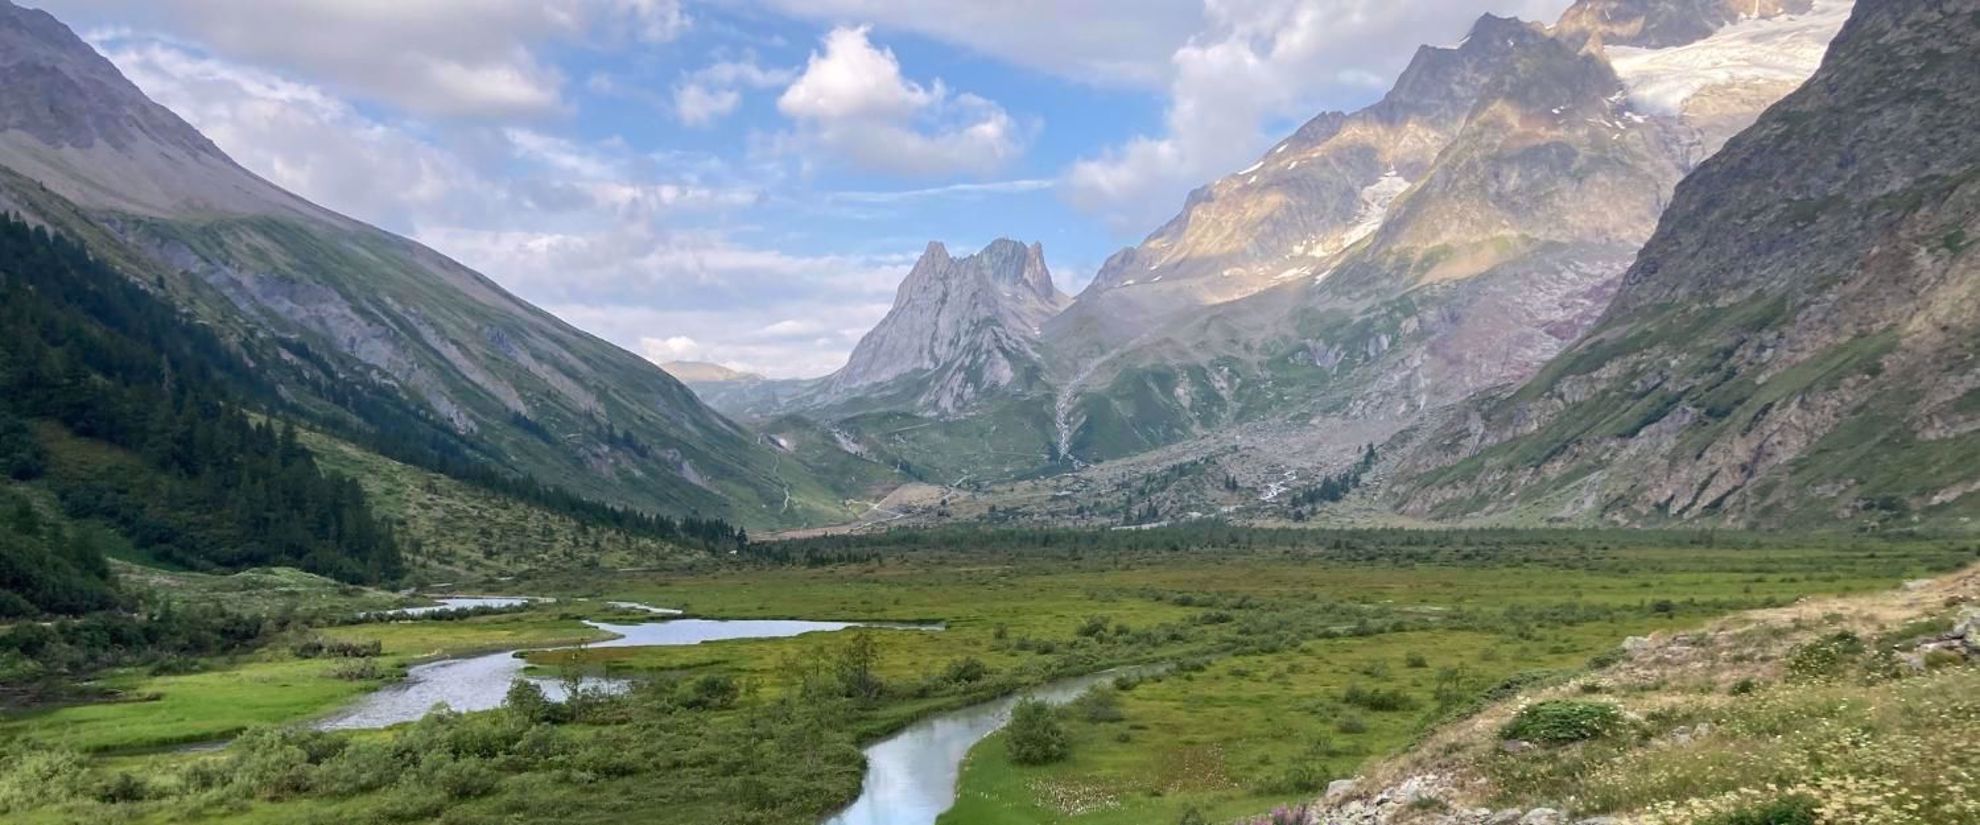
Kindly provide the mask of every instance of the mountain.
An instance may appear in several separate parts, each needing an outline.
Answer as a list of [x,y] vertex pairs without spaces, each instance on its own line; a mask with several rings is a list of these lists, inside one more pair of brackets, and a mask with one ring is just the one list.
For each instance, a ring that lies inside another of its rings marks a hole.
[[1052,324],[1049,335],[1055,346],[1073,358],[1103,354],[1178,314],[1252,294],[1283,282],[1311,278],[1327,263],[1378,229],[1390,205],[1425,173],[1465,121],[1487,81],[1542,35],[1517,21],[1487,15],[1457,49],[1422,47],[1383,100],[1353,115],[1330,111],[1314,118],[1248,168],[1191,193],[1182,212],[1135,247],[1119,251],[1106,262],[1073,308]]
[[489,467],[608,503],[667,513],[705,512],[752,524],[795,523],[836,514],[840,493],[697,400],[685,386],[639,358],[572,327],[431,249],[315,206],[243,169],[178,116],[154,103],[53,16],[0,2],[0,206],[84,242],[92,254],[157,291],[215,329],[280,383],[285,399],[318,425],[430,465]]
[[1476,405],[1434,432],[1399,469],[1413,479],[1394,494],[1406,512],[1445,518],[1546,518],[1632,522],[1709,519],[1737,524],[1962,522],[1980,503],[1972,469],[1980,458],[1980,239],[1980,79],[1970,56],[1980,52],[1980,13],[1971,2],[1891,0],[1859,4],[1815,75],[1685,180],[1601,319],[1588,334],[1518,389]]
[[1225,464],[1287,468],[1355,461],[1365,443],[1386,438],[1482,390],[1525,380],[1584,331],[1605,308],[1625,268],[1652,231],[1678,180],[1812,70],[1848,6],[1760,3],[1733,17],[1715,3],[1590,1],[1576,4],[1551,28],[1487,14],[1455,48],[1423,47],[1381,102],[1354,114],[1324,113],[1272,148],[1255,165],[1191,194],[1182,213],[1138,246],[1115,255],[1073,306],[1047,325],[1043,346],[1059,389],[1057,428],[1062,453],[1084,461],[1110,460],[1167,448],[1173,461],[1235,451]]
[[899,287],[891,310],[856,346],[844,367],[823,379],[816,391],[817,403],[830,403],[857,396],[897,396],[913,411],[944,417],[957,416],[996,391],[1029,387],[1038,381],[1035,343],[1044,324],[1063,309],[1071,300],[1054,285],[1040,246],[998,238],[976,254],[954,259],[940,242],[932,242]]
[[[1457,46],[1420,48],[1388,94],[1360,112],[1319,114],[1249,167],[1192,192],[1180,213],[1137,245],[1113,255],[1070,305],[1035,307],[1035,336],[1021,319],[960,347],[959,324],[935,320],[950,296],[930,288],[954,262],[933,248],[851,366],[820,383],[719,390],[721,408],[757,417],[792,411],[787,398],[809,399],[839,437],[924,479],[1018,480],[1007,496],[1058,513],[1095,494],[1166,495],[1201,511],[1299,499],[1278,494],[1366,461],[1366,447],[1411,432],[1479,394],[1527,381],[1600,318],[1637,251],[1649,239],[1679,180],[1813,72],[1850,6],[1829,0],[1580,0],[1553,27],[1485,14]],[[996,354],[979,367],[958,365],[957,352]],[[1196,482],[1198,474],[1230,480],[1215,490]]]
[[700,383],[714,384],[765,380],[762,375],[736,370],[716,363],[693,361],[671,361],[660,364],[663,370],[677,379],[691,386]]

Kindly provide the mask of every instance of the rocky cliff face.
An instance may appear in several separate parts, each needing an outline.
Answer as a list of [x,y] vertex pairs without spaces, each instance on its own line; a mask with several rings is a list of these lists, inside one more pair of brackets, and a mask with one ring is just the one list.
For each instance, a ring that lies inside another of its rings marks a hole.
[[1970,57],[1980,50],[1980,7],[1967,0],[1888,0],[1859,4],[1816,75],[1686,180],[1595,330],[1515,392],[1450,423],[1404,469],[1421,475],[1399,498],[1410,512],[1451,517],[1518,514],[1631,521],[1708,518],[1759,524],[1805,523],[1812,518],[1909,522],[1910,518],[1952,519],[1980,504],[1971,470],[1980,452],[1980,271],[1971,240],[1980,237],[1980,143],[1973,120],[1980,107],[1980,81]]
[[894,305],[882,321],[858,343],[844,368],[822,380],[814,401],[823,405],[863,394],[903,396],[916,411],[943,416],[956,416],[996,390],[1028,387],[1037,381],[1036,341],[1044,324],[1071,301],[1054,286],[1040,246],[999,239],[973,255],[954,259],[942,244],[932,242],[898,289]]
[[405,404],[443,440],[456,441],[482,459],[595,498],[673,512],[696,509],[756,523],[801,520],[811,502],[836,501],[837,495],[701,403],[683,385],[641,359],[594,338],[519,300],[479,274],[425,247],[316,207],[244,170],[177,116],[150,100],[54,17],[0,1],[0,205],[84,240],[94,252],[168,294],[295,378],[289,388],[298,402],[351,427],[373,427],[367,408]]
[[1257,164],[1193,192],[1181,213],[1138,245],[1111,256],[1071,310],[1050,325],[1048,339],[1069,363],[1089,360],[1121,347],[1170,318],[1289,282],[1311,280],[1382,226],[1391,206],[1432,167],[1478,101],[1484,86],[1523,50],[1546,38],[1541,31],[1515,20],[1486,15],[1458,48],[1421,48],[1389,94],[1379,103],[1353,114],[1323,113],[1270,150]]
[[[1576,32],[1569,22],[1595,14],[1580,6],[1553,30],[1487,15],[1456,49],[1424,49],[1383,102],[1351,117],[1325,116],[1268,153],[1258,166],[1196,194],[1180,218],[1113,262],[1073,308],[1047,326],[1047,342],[1064,382],[1059,419],[1063,454],[1102,460],[1253,421],[1279,421],[1244,439],[1267,458],[1294,420],[1359,439],[1400,429],[1485,389],[1525,380],[1597,319],[1681,176],[1712,146],[1682,109],[1664,109],[1638,91],[1679,86],[1668,53],[1639,47],[1639,53],[1664,57],[1624,78],[1598,32]],[[1712,5],[1685,46],[1741,53],[1783,75],[1793,70],[1751,47],[1755,38],[1714,39],[1734,26],[1761,27],[1795,44],[1821,43],[1834,33],[1789,12],[1729,25]],[[1734,86],[1751,95],[1715,111],[1730,120],[1753,118],[1787,88],[1753,84],[1744,69],[1731,66],[1688,91]],[[1092,317],[1118,313],[1119,332]],[[1623,38],[1629,42],[1681,42],[1681,38]]]

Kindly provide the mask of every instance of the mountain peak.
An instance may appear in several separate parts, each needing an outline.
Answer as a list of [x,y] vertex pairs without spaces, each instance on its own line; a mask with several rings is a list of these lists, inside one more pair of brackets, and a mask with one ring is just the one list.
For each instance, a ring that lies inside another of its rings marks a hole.
[[953,377],[967,372],[974,376],[967,388],[944,384],[938,398],[927,401],[947,413],[990,389],[1016,380],[1015,362],[1032,358],[1031,346],[1044,322],[1064,308],[1072,300],[1057,289],[1045,264],[1042,246],[999,237],[974,254],[953,259],[941,243],[931,243],[900,286],[890,313],[856,345],[846,367],[827,379],[826,392],[839,393],[916,374],[938,372]]
[[45,12],[0,0],[0,164],[15,169],[79,205],[159,216],[220,212],[242,214],[299,213],[328,218],[327,212],[285,192],[238,166],[220,149],[180,117],[156,103],[63,23]]

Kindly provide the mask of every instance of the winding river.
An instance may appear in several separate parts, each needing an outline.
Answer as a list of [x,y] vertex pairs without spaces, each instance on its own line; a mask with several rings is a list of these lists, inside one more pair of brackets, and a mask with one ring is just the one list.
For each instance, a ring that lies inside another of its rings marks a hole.
[[[1096,685],[1114,678],[1120,671],[1109,671],[1055,682],[1012,695],[924,718],[864,749],[868,764],[860,795],[850,806],[824,821],[823,825],[931,825],[954,804],[961,765],[970,748],[1007,724],[1014,704],[1027,695],[1056,705],[1069,702]],[[553,701],[565,698],[564,685],[557,679],[523,675],[527,663],[519,654],[533,649],[516,649],[413,666],[403,681],[369,694],[342,712],[317,724],[322,729],[372,729],[417,720],[440,704],[460,712],[492,709],[501,706],[512,681],[521,677],[537,683]],[[664,619],[630,624],[585,621],[589,626],[615,635],[587,647],[681,646],[736,639],[780,638],[859,627],[938,630],[940,625],[789,620]],[[416,609],[410,615],[453,607],[504,606],[523,601],[512,597],[483,597],[475,599],[444,599],[441,607]],[[585,678],[584,687],[613,691],[626,689],[626,680]],[[673,609],[613,601],[612,606],[662,615],[678,615]]]
[[1028,696],[1054,704],[1069,703],[1093,686],[1116,677],[1118,670],[1057,681],[1028,691],[922,719],[865,749],[868,764],[859,798],[846,809],[824,821],[823,825],[930,825],[954,804],[961,765],[970,748],[1008,723],[1012,709],[1020,698]]
[[[524,648],[421,664],[410,668],[405,679],[360,698],[354,704],[316,724],[323,730],[372,729],[417,720],[439,705],[461,712],[488,710],[502,706],[511,682],[522,677],[539,685],[549,699],[560,701],[567,697],[565,687],[560,679],[524,675],[528,663],[518,654],[532,650],[568,648]],[[590,643],[584,647],[639,647],[684,646],[724,640],[792,637],[806,633],[838,631],[853,627],[875,627],[930,630],[940,629],[938,625],[787,620],[741,620],[673,619],[629,624],[587,621],[583,624],[615,635],[611,639]],[[581,682],[585,688],[613,692],[627,689],[628,681],[588,677]],[[631,603],[612,603],[616,606],[662,615],[678,613],[669,609]],[[487,604],[501,596],[466,604],[444,604],[464,600],[448,599],[432,610]]]

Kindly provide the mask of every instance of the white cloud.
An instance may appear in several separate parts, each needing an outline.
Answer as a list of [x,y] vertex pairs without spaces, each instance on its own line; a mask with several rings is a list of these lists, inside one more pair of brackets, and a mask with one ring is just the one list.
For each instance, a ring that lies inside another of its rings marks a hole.
[[50,10],[65,17],[98,18],[186,38],[224,57],[301,73],[344,92],[387,103],[417,114],[448,117],[502,117],[560,111],[565,77],[539,54],[547,42],[607,43],[624,40],[659,42],[677,37],[689,24],[678,0],[41,0]]
[[789,326],[763,325],[762,318],[830,318],[850,326],[877,321],[912,259],[909,255],[864,257],[790,255],[737,243],[720,230],[685,226],[761,202],[762,189],[725,177],[723,163],[696,156],[638,152],[615,141],[583,142],[531,129],[466,125],[446,130],[373,118],[321,88],[153,39],[117,35],[97,40],[97,46],[151,97],[180,113],[248,168],[318,203],[407,235],[490,275],[519,295],[637,353],[651,339],[702,351],[774,376],[822,374],[842,363],[858,334],[838,329],[800,333]]
[[925,85],[906,79],[892,51],[872,45],[866,27],[839,27],[825,35],[822,52],[814,50],[803,73],[779,96],[778,109],[798,125],[790,143],[800,150],[867,171],[914,177],[961,173],[987,174],[1019,155],[1026,138],[1016,121],[994,102],[969,93],[951,93],[939,79]]
[[753,56],[740,61],[721,61],[684,75],[673,88],[673,110],[677,119],[685,125],[696,127],[709,126],[733,113],[740,105],[743,89],[765,89],[790,82],[795,73],[791,70],[768,68],[758,65]]
[[1149,228],[1174,211],[1184,191],[1245,165],[1280,135],[1267,134],[1265,128],[1316,114],[1326,102],[1369,98],[1399,72],[1419,44],[1455,41],[1479,15],[1488,11],[1551,21],[1566,4],[1566,0],[1431,0],[1405,3],[1381,0],[1204,0],[1205,30],[1172,53],[1164,134],[1136,137],[1075,164],[1067,173],[1064,190],[1072,204],[1107,218],[1116,228]]
[[330,209],[392,227],[407,228],[416,214],[462,218],[462,210],[477,204],[490,205],[501,198],[462,159],[390,126],[365,117],[347,103],[317,87],[225,61],[201,56],[158,40],[122,39],[98,40],[97,47],[149,96],[187,119],[247,168]]
[[1169,76],[1169,56],[1199,28],[1203,17],[1201,0],[869,0],[757,0],[779,12],[804,19],[837,24],[873,23],[884,29],[913,32],[1021,66],[1084,83],[1160,88]]
[[919,189],[890,191],[842,191],[831,193],[828,200],[846,203],[867,204],[890,204],[941,198],[978,198],[989,195],[1020,194],[1054,189],[1058,182],[1051,179],[1014,179],[1014,180],[973,183],[960,183]]
[[658,364],[674,361],[689,361],[703,359],[703,347],[690,336],[673,336],[665,338],[643,337],[639,340],[639,352],[648,359]]

